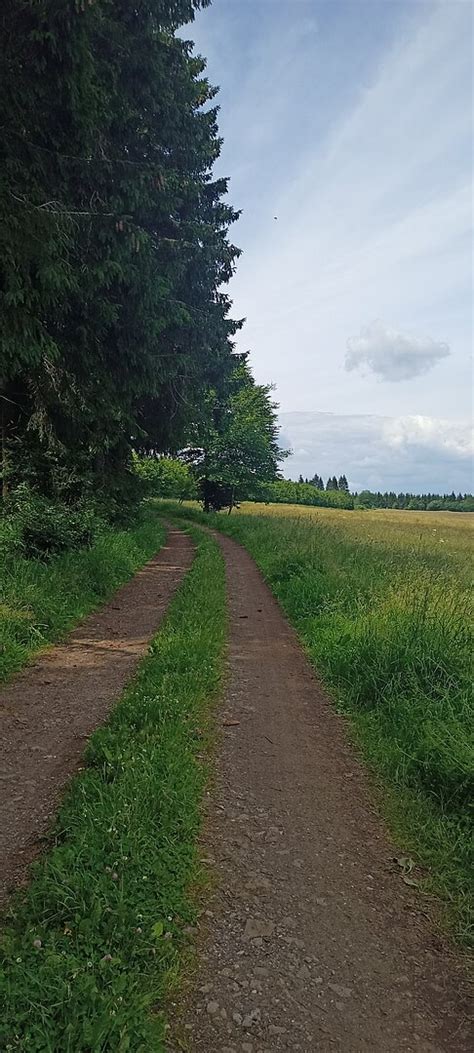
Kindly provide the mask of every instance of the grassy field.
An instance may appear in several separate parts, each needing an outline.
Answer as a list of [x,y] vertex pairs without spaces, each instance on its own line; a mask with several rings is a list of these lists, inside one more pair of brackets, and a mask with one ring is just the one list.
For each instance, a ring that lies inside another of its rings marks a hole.
[[37,864],[30,887],[11,908],[0,937],[3,965],[0,975],[0,1049],[47,1053],[88,1053],[163,1050],[165,1034],[164,1002],[171,991],[179,958],[189,940],[185,929],[195,921],[197,907],[189,892],[203,878],[196,845],[213,705],[220,684],[226,628],[224,566],[216,543],[196,531],[197,555],[137,676],[114,711],[108,724],[94,734],[87,749],[86,768],[75,780],[59,814],[52,851]]
[[108,529],[88,548],[83,548],[60,555],[48,562],[27,558],[0,545],[2,556],[0,574],[0,682],[5,680],[21,667],[36,651],[65,634],[84,616],[111,596],[116,589],[129,578],[160,548],[165,536],[164,528],[153,511],[147,510],[133,528],[120,531]]
[[424,888],[442,892],[456,933],[466,941],[471,937],[472,846],[468,807],[473,798],[474,768],[470,594],[472,515],[391,511],[355,512],[287,506],[247,505],[234,516],[214,516],[214,524],[247,546],[300,635],[310,657],[341,710],[348,715],[365,759],[385,784],[384,805],[399,843],[428,870]]

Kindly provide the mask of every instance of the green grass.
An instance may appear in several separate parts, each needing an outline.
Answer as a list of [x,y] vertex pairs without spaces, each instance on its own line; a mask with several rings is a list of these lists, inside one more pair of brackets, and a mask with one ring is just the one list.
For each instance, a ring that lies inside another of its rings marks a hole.
[[105,600],[161,547],[166,534],[155,513],[146,510],[133,528],[121,531],[105,530],[90,548],[83,548],[57,557],[46,563],[7,552],[0,571],[0,682],[7,679],[22,666],[36,651],[67,633],[80,619]]
[[6,917],[1,940],[3,963],[0,984],[0,1049],[47,1053],[88,1053],[163,1050],[165,1030],[164,1003],[187,940],[185,927],[194,921],[197,909],[191,891],[202,876],[196,846],[213,705],[221,678],[226,627],[224,563],[214,540],[194,531],[197,547],[194,563],[172,604],[167,617],[136,677],[115,709],[108,724],[93,735],[87,751],[87,768],[76,778],[59,814],[53,848],[35,867],[31,885]]
[[448,920],[461,940],[472,940],[472,826],[468,808],[474,797],[474,762],[472,685],[472,646],[470,600],[470,523],[460,515],[421,513],[413,521],[413,513],[314,512],[270,506],[255,513],[255,506],[247,505],[235,516],[213,516],[213,524],[246,545],[298,632],[310,658],[333,695],[337,707],[349,716],[364,758],[385,786],[384,806],[397,839],[428,871],[422,888],[440,892],[448,908]]

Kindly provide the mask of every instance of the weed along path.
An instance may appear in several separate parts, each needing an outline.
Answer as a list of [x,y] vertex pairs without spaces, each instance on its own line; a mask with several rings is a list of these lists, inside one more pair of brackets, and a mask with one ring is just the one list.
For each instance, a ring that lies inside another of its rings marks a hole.
[[369,785],[346,737],[344,725],[327,701],[297,641],[249,555],[232,540],[221,536],[219,541],[226,560],[230,615],[229,667],[216,779],[208,804],[201,853],[215,872],[215,885],[200,923],[196,976],[177,1007],[168,1049],[174,1053],[273,1053],[280,1050],[308,1053],[337,1050],[347,1053],[406,1051],[449,1053],[471,1049],[459,966],[431,930],[420,894],[403,883],[395,852],[371,802]]
[[170,530],[164,545],[153,559],[116,593],[109,604],[90,616],[60,645],[43,654],[0,692],[0,753],[2,760],[0,779],[0,899],[16,884],[35,855],[58,805],[62,791],[79,764],[85,741],[95,727],[103,722],[144,653],[192,559],[193,547],[189,536],[178,530]]

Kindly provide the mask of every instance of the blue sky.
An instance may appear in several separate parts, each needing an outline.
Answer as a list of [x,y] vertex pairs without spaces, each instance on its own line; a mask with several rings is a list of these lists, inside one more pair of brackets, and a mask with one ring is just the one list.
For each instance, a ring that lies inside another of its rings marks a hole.
[[372,486],[400,489],[471,489],[469,429],[471,414],[472,273],[471,266],[472,6],[462,0],[390,2],[383,0],[217,0],[184,32],[207,59],[209,80],[220,87],[220,129],[225,141],[216,172],[230,176],[230,200],[243,211],[232,237],[244,251],[231,287],[235,315],[248,320],[239,338],[239,349],[249,349],[256,379],[275,382],[284,438],[295,452],[285,467],[285,474],[346,472],[353,487]]

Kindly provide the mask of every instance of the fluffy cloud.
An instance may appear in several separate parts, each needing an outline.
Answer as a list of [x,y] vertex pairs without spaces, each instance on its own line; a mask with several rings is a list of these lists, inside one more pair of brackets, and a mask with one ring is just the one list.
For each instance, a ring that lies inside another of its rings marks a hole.
[[427,373],[441,360],[449,356],[450,352],[448,344],[428,338],[417,337],[386,326],[382,321],[377,320],[362,328],[359,336],[350,338],[347,342],[345,368],[349,371],[362,367],[376,374],[380,379],[391,382],[403,381]]
[[320,412],[295,412],[280,414],[284,445],[292,449],[292,455],[283,465],[284,474],[296,479],[300,473],[311,478],[315,471],[326,479],[328,475],[346,473],[352,490],[364,489],[427,492],[472,491],[472,438],[470,425],[424,416],[340,415]]
[[382,426],[382,441],[395,450],[400,450],[412,447],[422,447],[460,458],[471,458],[473,453],[473,440],[471,428],[466,425],[425,416],[418,415],[387,419]]

